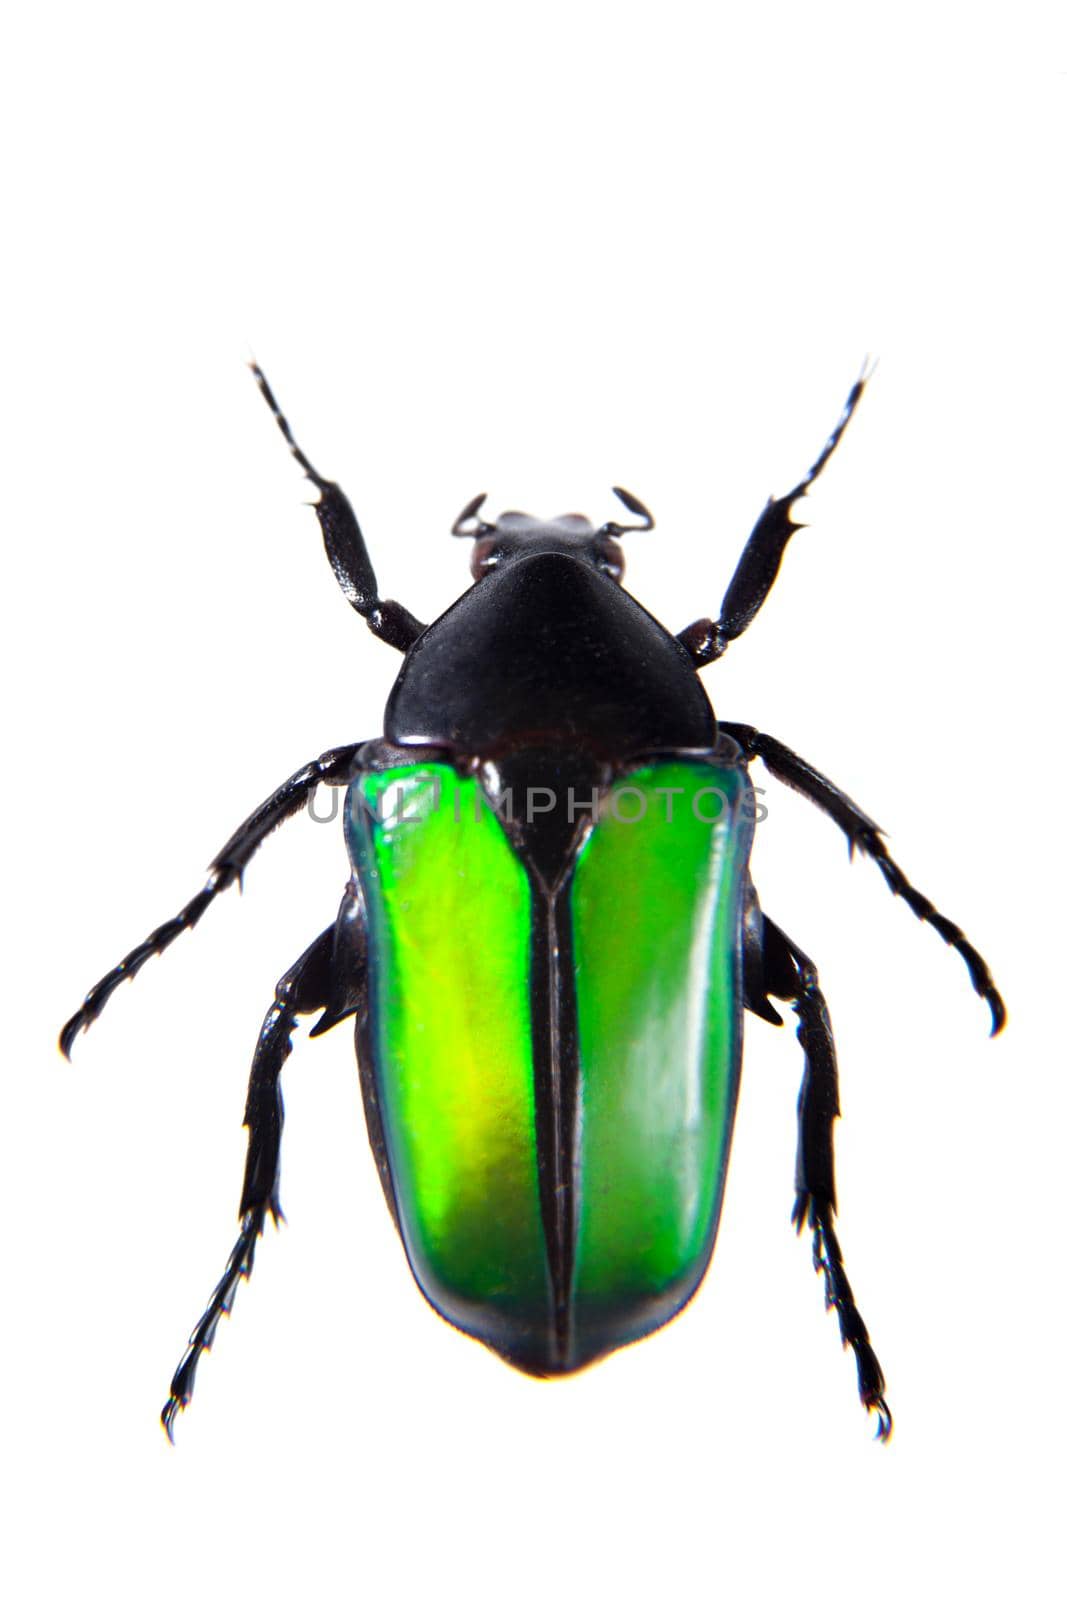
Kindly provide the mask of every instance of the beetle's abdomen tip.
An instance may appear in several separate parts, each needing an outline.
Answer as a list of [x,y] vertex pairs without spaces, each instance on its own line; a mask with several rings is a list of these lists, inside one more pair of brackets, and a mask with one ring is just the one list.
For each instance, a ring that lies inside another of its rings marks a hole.
[[573,1302],[565,1332],[545,1326],[536,1328],[530,1324],[508,1330],[473,1332],[477,1338],[509,1365],[529,1376],[541,1380],[566,1378],[581,1373],[620,1350],[651,1335],[681,1312],[699,1283],[702,1274],[692,1274],[661,1295],[638,1295],[615,1304],[610,1311]]
[[573,1353],[561,1354],[543,1352],[539,1354],[508,1349],[497,1344],[486,1341],[489,1348],[509,1366],[531,1378],[542,1381],[556,1380],[573,1376],[610,1354],[615,1345],[595,1353],[576,1357]]

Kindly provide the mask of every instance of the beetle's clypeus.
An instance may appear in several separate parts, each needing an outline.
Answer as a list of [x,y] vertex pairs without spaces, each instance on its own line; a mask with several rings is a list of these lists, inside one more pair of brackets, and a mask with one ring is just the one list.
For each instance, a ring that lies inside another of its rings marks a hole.
[[380,595],[359,525],[341,488],[318,474],[296,443],[261,370],[252,370],[294,457],[320,493],[316,508],[332,569],[350,605],[404,660],[386,708],[383,737],[337,747],[299,770],[247,819],[213,860],[206,886],[93,987],[60,1036],[65,1054],[122,982],[168,945],[236,881],[269,831],[304,807],[320,783],[346,787],[345,832],[353,870],[336,917],[279,982],[253,1057],[245,1118],[249,1139],[237,1243],[175,1375],[162,1418],[168,1432],[191,1397],[196,1369],[253,1258],[267,1215],[279,1218],[280,1075],[298,1014],[320,1013],[312,1036],[353,1015],[366,1121],[383,1188],[420,1289],[446,1318],[531,1374],[567,1373],[649,1332],[676,1314],[700,1284],[714,1245],[737,1095],[743,1008],[778,1025],[773,997],[792,1004],[804,1059],[793,1223],[812,1228],[815,1264],[857,1365],[860,1396],[886,1438],[891,1427],[882,1374],[845,1273],[834,1223],[833,1123],[838,1114],[837,1069],[830,1022],[814,962],[761,910],[748,870],[754,808],[748,766],[753,758],[821,808],[878,867],[890,889],[959,953],[999,1032],[1006,1013],[985,963],[957,926],[907,881],[870,818],[807,761],[752,725],[718,721],[696,675],[749,626],[767,596],[794,528],[791,509],[825,468],[858,403],[868,374],[855,383],[837,427],[804,480],[757,518],[718,615],[670,634],[622,588],[621,534],[653,526],[650,514],[628,491],[614,490],[635,522],[594,527],[577,514],[545,522],[511,511],[488,523],[478,495],[451,530],[473,539],[473,585],[430,627]]

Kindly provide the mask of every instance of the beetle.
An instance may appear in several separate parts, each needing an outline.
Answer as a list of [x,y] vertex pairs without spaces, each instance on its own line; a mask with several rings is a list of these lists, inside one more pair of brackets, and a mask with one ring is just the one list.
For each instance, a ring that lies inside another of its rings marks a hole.
[[833,1136],[839,1081],[830,1019],[814,962],[761,908],[748,868],[754,821],[752,760],[820,808],[879,869],[890,890],[958,952],[999,1033],[1007,1013],[985,962],[962,932],[907,880],[870,817],[810,763],[753,725],[718,720],[697,675],[750,626],[769,593],[796,525],[791,514],[837,449],[871,374],[865,365],[824,448],[804,478],[757,517],[715,620],[705,617],[672,635],[623,588],[622,536],[654,526],[650,512],[626,489],[613,490],[634,521],[594,524],[578,514],[542,521],[517,511],[483,520],[484,493],[464,507],[451,532],[473,539],[471,587],[429,627],[379,591],[363,535],[346,495],[304,455],[259,366],[253,375],[293,456],[319,494],[315,508],[332,570],[350,606],[404,660],[385,709],[383,736],[334,748],[299,769],[240,825],[212,862],[205,886],[91,989],[60,1035],[64,1055],[121,983],[196,924],[276,826],[300,812],[320,784],[345,787],[345,829],[352,870],[336,917],[279,981],[254,1050],[245,1114],[248,1142],[237,1242],[175,1374],[161,1420],[169,1436],[191,1397],[198,1363],[251,1266],[267,1217],[280,1220],[281,1074],[298,1016],[319,1013],[312,1037],[353,1016],[366,1125],[386,1200],[421,1292],[445,1318],[530,1374],[571,1372],[654,1330],[677,1314],[702,1282],[715,1242],[738,1091],[743,1009],[780,1026],[775,999],[792,1005],[803,1056],[793,1225],[811,1229],[814,1263],[856,1364],[860,1397],[886,1440],[892,1428],[883,1375],[847,1277],[836,1229]]

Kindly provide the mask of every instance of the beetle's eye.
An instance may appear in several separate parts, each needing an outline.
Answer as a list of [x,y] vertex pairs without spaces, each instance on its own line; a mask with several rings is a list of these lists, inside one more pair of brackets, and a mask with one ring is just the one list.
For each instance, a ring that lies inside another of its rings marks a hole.
[[609,537],[602,537],[597,543],[597,568],[618,583],[622,580],[625,569],[623,551],[618,541]]
[[485,536],[476,540],[472,552],[470,564],[472,575],[476,581],[483,577],[487,572],[499,562],[501,555],[499,544],[494,536]]

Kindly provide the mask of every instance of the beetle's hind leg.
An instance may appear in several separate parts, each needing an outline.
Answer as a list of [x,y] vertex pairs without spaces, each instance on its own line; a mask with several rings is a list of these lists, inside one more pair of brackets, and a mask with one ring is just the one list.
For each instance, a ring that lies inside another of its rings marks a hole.
[[[806,1062],[798,1104],[798,1143],[793,1220],[799,1234],[806,1222],[813,1231],[813,1259],[816,1271],[823,1273],[827,1308],[836,1310],[843,1343],[851,1347],[856,1361],[860,1398],[866,1407],[877,1414],[877,1437],[887,1441],[892,1429],[892,1417],[885,1398],[884,1377],[845,1272],[841,1247],[834,1226],[836,1207],[833,1140],[833,1124],[839,1113],[837,1062],[829,1015],[814,963],[769,919],[764,915],[762,950],[763,978],[766,991],[790,1002],[798,1019],[797,1034]],[[758,1011],[749,994],[746,989],[745,1005]]]
[[175,1420],[192,1398],[197,1367],[202,1354],[211,1348],[221,1317],[230,1313],[239,1282],[252,1272],[256,1245],[269,1214],[277,1224],[282,1215],[279,1198],[280,1149],[284,1112],[279,1073],[292,1049],[291,1037],[298,1015],[324,1011],[312,1033],[320,1033],[362,1007],[365,964],[362,921],[358,902],[351,891],[345,897],[336,924],[323,932],[280,980],[263,1023],[252,1063],[244,1120],[249,1140],[240,1206],[240,1231],[222,1276],[189,1339],[187,1350],[175,1373],[161,1420],[173,1444]]

